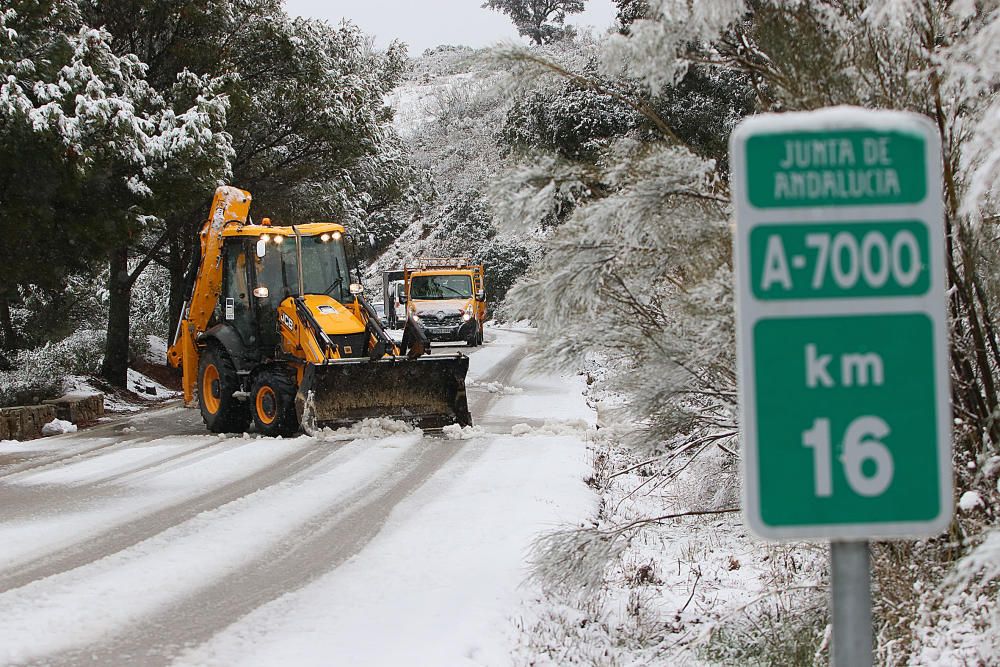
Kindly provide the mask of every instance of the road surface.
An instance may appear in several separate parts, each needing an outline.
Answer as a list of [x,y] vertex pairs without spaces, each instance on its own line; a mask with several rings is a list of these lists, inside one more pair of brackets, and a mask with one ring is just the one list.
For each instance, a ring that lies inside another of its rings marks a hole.
[[4,443],[0,458],[0,665],[506,665],[516,629],[512,621],[531,586],[524,585],[529,545],[540,533],[568,522],[579,523],[594,515],[596,499],[583,482],[588,470],[585,438],[589,416],[579,379],[528,375],[523,363],[531,331],[489,330],[486,345],[470,352],[469,400],[476,427],[455,439],[403,429],[392,423],[319,437],[274,438],[208,435],[197,411],[174,404],[77,433],[25,443]]

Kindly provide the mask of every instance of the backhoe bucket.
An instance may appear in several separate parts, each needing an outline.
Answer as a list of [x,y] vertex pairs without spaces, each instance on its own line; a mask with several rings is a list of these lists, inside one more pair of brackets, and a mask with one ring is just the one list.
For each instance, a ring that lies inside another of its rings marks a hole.
[[469,365],[469,357],[458,354],[453,356],[425,356],[415,359],[398,358],[373,361],[362,359],[336,361],[320,365],[307,365],[296,398],[296,408],[302,428],[310,435],[323,428],[340,428],[365,419],[386,417],[409,422],[421,428],[440,428],[449,424],[471,425],[472,421],[467,402],[465,380]]

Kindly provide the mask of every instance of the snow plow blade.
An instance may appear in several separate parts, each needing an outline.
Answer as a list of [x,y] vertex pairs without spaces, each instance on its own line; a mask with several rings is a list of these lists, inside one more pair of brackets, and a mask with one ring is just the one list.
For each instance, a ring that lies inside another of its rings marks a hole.
[[409,422],[421,428],[439,428],[452,424],[467,426],[472,424],[467,401],[465,381],[469,365],[469,357],[459,354],[453,356],[425,356],[415,359],[398,358],[373,361],[365,359],[337,361],[321,365],[307,365],[297,393],[295,403],[299,421],[306,433],[311,435],[324,428],[340,428],[368,418],[391,418]]

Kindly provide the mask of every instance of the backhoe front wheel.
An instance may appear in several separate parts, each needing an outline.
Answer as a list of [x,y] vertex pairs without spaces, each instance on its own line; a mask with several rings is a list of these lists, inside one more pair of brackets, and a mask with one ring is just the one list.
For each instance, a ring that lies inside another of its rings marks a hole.
[[467,340],[467,345],[470,347],[474,347],[478,346],[482,344],[482,336],[481,327],[477,321],[475,324],[474,330],[471,336]]
[[252,413],[257,432],[270,437],[295,434],[299,427],[294,404],[296,385],[289,375],[279,370],[263,370],[257,375],[251,390]]
[[239,390],[239,381],[235,367],[230,358],[224,351],[215,346],[210,346],[205,350],[200,359],[198,381],[199,407],[208,430],[215,433],[244,432],[249,425],[250,416],[246,405],[232,395]]

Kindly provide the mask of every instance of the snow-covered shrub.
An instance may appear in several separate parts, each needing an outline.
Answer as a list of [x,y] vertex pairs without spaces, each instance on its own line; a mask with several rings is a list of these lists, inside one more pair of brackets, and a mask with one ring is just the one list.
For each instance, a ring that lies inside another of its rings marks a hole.
[[[641,116],[607,92],[602,92],[573,81],[567,81],[560,86],[531,92],[518,99],[508,111],[499,135],[500,141],[514,151],[553,151],[565,159],[594,161],[611,140],[626,134],[638,126]],[[595,81],[597,87],[605,90],[610,86]]]
[[482,247],[476,254],[476,260],[483,264],[486,279],[486,298],[491,307],[491,316],[502,316],[502,308],[509,290],[520,279],[527,274],[533,259],[534,244],[525,241],[512,235],[504,234],[496,237]]
[[56,397],[62,392],[64,379],[69,375],[80,374],[85,375],[97,373],[103,356],[104,334],[103,330],[81,329],[63,340],[32,349],[19,351],[13,358],[13,370],[0,373],[0,405],[4,406],[36,403],[43,399]]
[[57,286],[50,288],[30,285],[21,289],[18,302],[11,309],[23,348],[32,348],[69,336],[79,329],[98,329],[104,326],[107,316],[107,284],[106,272],[97,271],[93,274],[85,273],[73,273],[64,277]]

